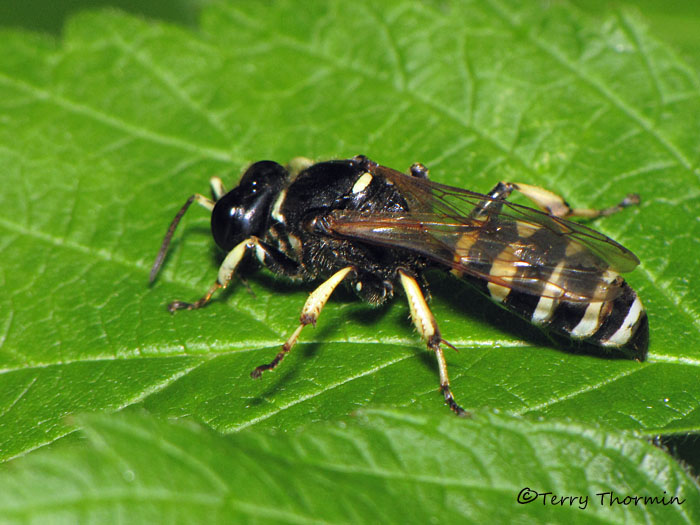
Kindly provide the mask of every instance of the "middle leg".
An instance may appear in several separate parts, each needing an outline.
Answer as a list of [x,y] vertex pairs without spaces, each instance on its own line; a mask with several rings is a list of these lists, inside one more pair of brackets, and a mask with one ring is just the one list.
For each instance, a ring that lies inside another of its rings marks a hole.
[[300,324],[283,345],[282,349],[270,363],[264,364],[255,368],[251,374],[252,378],[259,378],[264,371],[271,370],[278,366],[281,361],[290,351],[295,344],[301,332],[306,325],[311,324],[315,325],[320,314],[327,301],[337,286],[345,279],[356,272],[353,266],[348,266],[338,271],[325,281],[315,290],[309,296],[302,310],[300,317]]

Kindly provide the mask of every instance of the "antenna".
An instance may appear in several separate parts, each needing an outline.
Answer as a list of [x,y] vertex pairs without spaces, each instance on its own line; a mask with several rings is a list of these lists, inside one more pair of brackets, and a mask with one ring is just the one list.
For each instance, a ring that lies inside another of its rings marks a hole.
[[170,224],[159,251],[151,269],[149,277],[149,283],[153,283],[163,263],[169,247],[170,242],[179,223],[185,213],[197,196],[192,194],[178,212]]

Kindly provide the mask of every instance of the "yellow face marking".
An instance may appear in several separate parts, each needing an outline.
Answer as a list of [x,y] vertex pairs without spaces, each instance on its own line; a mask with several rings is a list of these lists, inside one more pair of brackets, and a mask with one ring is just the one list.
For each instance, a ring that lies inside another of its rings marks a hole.
[[273,206],[271,214],[272,218],[279,222],[284,223],[284,217],[281,213],[281,207],[286,196],[287,191],[283,189],[280,193]]
[[372,181],[373,177],[369,172],[365,172],[359,177],[353,186],[351,191],[354,194],[360,193],[366,189]]

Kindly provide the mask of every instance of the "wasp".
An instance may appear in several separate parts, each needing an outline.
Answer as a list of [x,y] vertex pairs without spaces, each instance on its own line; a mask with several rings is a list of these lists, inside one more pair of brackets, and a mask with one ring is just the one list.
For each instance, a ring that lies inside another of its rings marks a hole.
[[[226,253],[213,286],[196,302],[173,301],[168,307],[169,311],[199,309],[208,303],[216,291],[227,286],[248,253],[273,272],[300,281],[321,281],[302,307],[299,325],[291,334],[273,360],[252,370],[253,379],[278,366],[295,344],[305,325],[314,324],[335,288],[344,281],[365,302],[378,306],[391,299],[398,288],[404,291],[416,330],[437,358],[440,386],[447,406],[460,417],[469,414],[453,399],[442,345],[453,346],[444,340],[428,305],[429,291],[425,271],[438,267],[468,283],[511,312],[551,332],[606,348],[620,349],[642,361],[648,346],[648,319],[641,300],[620,274],[633,270],[640,262],[633,253],[604,235],[578,223],[567,221],[566,217],[592,218],[610,215],[640,201],[633,193],[617,205],[603,209],[573,209],[563,198],[538,186],[500,181],[487,195],[431,182],[427,168],[416,162],[406,174],[378,164],[363,155],[348,159],[313,163],[306,159],[295,159],[286,167],[268,160],[251,164],[236,187],[227,193],[219,177],[211,180],[213,200],[199,194],[191,195],[171,222],[149,276],[152,283],[162,265],[177,224],[194,201],[211,211],[211,230],[216,244]],[[515,190],[531,200],[538,209],[511,203],[507,199]]]

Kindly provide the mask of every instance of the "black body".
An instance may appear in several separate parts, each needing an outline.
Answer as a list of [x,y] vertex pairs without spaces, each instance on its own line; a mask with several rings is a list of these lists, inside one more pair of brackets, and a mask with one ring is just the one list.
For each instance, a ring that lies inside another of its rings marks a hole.
[[[427,171],[418,164],[407,176],[361,157],[312,164],[292,178],[281,165],[265,160],[249,167],[239,186],[218,200],[212,214],[212,231],[218,245],[226,252],[251,235],[260,239],[256,253],[259,261],[276,273],[304,280],[323,279],[350,265],[356,272],[346,281],[361,299],[377,306],[392,297],[399,282],[399,267],[416,277],[425,296],[429,295],[423,272],[430,267],[438,267],[458,275],[510,311],[549,330],[601,346],[630,349],[635,357],[643,360],[648,344],[647,316],[633,289],[617,274],[612,259],[620,260],[619,267],[634,267],[636,258],[617,243],[586,227],[528,208],[511,204],[493,194],[488,196],[439,185],[427,180]],[[548,316],[538,319],[536,311],[548,282],[573,292],[553,302]],[[528,265],[513,277],[501,278],[496,270],[504,271],[503,256],[517,251]],[[593,301],[595,331],[584,336],[575,335]],[[465,209],[456,210],[449,198],[457,196]],[[521,234],[521,224],[535,230],[528,238]],[[469,247],[460,253],[463,240]],[[438,217],[441,225],[432,224]]]

